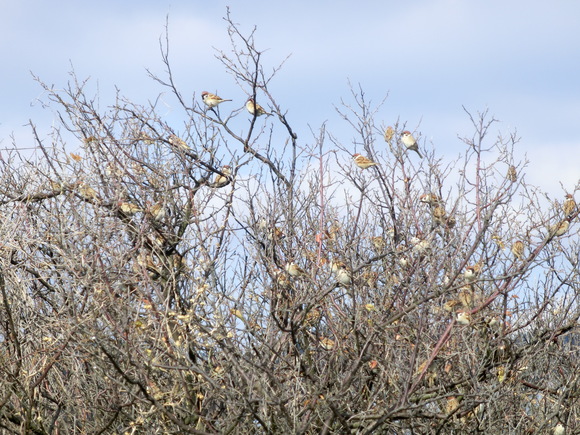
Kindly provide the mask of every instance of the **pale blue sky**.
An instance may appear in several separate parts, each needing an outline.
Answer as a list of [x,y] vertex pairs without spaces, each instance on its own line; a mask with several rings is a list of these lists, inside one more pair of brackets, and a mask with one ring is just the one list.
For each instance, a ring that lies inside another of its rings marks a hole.
[[[303,140],[310,140],[307,125],[317,128],[324,120],[329,120],[328,129],[341,131],[332,106],[349,97],[347,80],[361,84],[369,98],[378,102],[388,93],[389,97],[379,117],[388,125],[400,117],[433,143],[441,153],[454,157],[463,149],[457,137],[472,133],[461,105],[475,112],[488,109],[502,122],[497,127],[505,133],[516,130],[522,139],[515,155],[530,158],[529,179],[558,198],[560,191],[558,180],[571,192],[580,179],[580,1],[454,1],[335,1],[230,1],[233,19],[246,31],[257,25],[258,48],[269,48],[265,55],[266,64],[273,66],[288,54],[292,55],[271,87]],[[21,0],[0,2],[2,37],[0,43],[2,89],[0,96],[0,148],[8,147],[13,132],[20,147],[33,145],[28,127],[24,127],[30,117],[46,132],[53,121],[53,115],[33,102],[42,95],[40,86],[31,78],[30,71],[57,88],[65,87],[71,62],[80,78],[90,77],[99,87],[104,105],[111,103],[115,85],[130,99],[140,103],[155,98],[162,89],[148,78],[144,68],[162,73],[158,39],[163,33],[167,13],[170,21],[171,57],[178,84],[185,95],[207,89],[241,101],[246,97],[214,57],[213,47],[229,49],[224,20],[227,1],[114,1],[86,2],[69,0],[54,2]]]

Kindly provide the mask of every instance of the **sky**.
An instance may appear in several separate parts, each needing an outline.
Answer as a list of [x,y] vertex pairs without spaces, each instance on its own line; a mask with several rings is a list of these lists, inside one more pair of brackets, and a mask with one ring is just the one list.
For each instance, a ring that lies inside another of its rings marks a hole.
[[[495,126],[504,136],[514,132],[522,138],[514,153],[518,160],[528,159],[527,180],[557,198],[580,187],[580,26],[576,25],[580,12],[579,1],[462,1],[456,0],[378,1],[248,1],[244,2],[139,0],[86,2],[66,0],[57,3],[38,0],[0,1],[0,55],[2,59],[0,103],[0,150],[12,147],[12,136],[19,148],[34,147],[28,122],[31,118],[41,133],[47,133],[56,120],[53,112],[42,107],[46,97],[32,74],[56,88],[65,88],[72,68],[81,79],[90,77],[91,89],[98,90],[102,105],[112,104],[116,87],[125,97],[142,104],[166,91],[149,78],[145,69],[163,75],[159,43],[169,19],[170,58],[178,87],[187,96],[204,90],[217,91],[221,97],[245,100],[245,96],[215,57],[215,48],[230,50],[224,18],[228,4],[234,21],[246,32],[257,26],[256,39],[258,48],[267,49],[263,59],[272,68],[291,55],[270,87],[280,104],[288,110],[288,118],[304,141],[312,140],[309,128],[316,129],[327,120],[329,130],[345,131],[333,108],[350,97],[349,82],[364,89],[367,98],[376,104],[388,97],[379,114],[385,126],[399,120],[422,134],[422,147],[435,147],[438,153],[453,159],[466,148],[458,138],[474,134],[463,107],[474,113],[488,110],[499,122]],[[174,102],[167,100],[167,115],[171,116]],[[346,133],[345,141],[352,139],[352,133]]]

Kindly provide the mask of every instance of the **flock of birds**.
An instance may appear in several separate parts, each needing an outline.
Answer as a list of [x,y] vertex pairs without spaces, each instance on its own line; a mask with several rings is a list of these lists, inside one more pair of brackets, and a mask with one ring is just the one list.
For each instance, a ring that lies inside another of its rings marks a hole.
[[[215,109],[220,103],[232,101],[231,99],[224,99],[215,94],[205,91],[201,93],[202,102],[210,109]],[[422,156],[418,148],[418,143],[410,131],[406,130],[402,132],[401,141],[408,150],[415,151],[421,159]],[[252,115],[257,117],[264,115],[268,116],[272,115],[250,97],[246,102],[245,106],[247,111]],[[231,167],[227,165],[222,168],[222,174],[218,174],[214,183],[214,187],[223,187],[229,184],[229,177],[231,174]],[[379,164],[358,153],[352,155],[355,164],[361,169],[365,169]],[[390,141],[394,135],[394,129],[390,126],[386,129],[385,136],[385,140]]]
[[[565,234],[568,230],[573,213],[576,211],[577,205],[572,195],[567,193],[562,208],[565,218],[557,223],[548,227],[548,238],[558,237]],[[451,227],[455,225],[455,219],[447,214],[441,201],[435,194],[425,194],[420,197],[420,201],[429,205],[434,219],[437,223]],[[349,287],[353,282],[351,274],[344,263],[336,263],[330,262],[331,269],[340,285]],[[221,173],[217,174],[212,186],[219,188],[228,185],[231,180],[232,171],[230,165],[226,165],[221,168]],[[400,140],[407,150],[416,152],[422,158],[417,142],[410,131],[404,130],[400,136]],[[213,109],[223,102],[233,101],[222,98],[215,94],[203,91],[201,95],[203,102],[209,109]],[[250,97],[245,104],[246,109],[252,116],[272,115]],[[378,165],[378,163],[356,152],[352,157],[355,164],[363,170]],[[511,252],[517,260],[523,260],[525,249],[525,242],[517,239],[512,245]],[[291,261],[285,267],[286,272],[292,277],[296,278],[306,274],[303,270]],[[478,270],[474,267],[467,267],[465,271],[465,279],[469,282],[476,278]],[[385,141],[390,142],[396,134],[394,128],[390,126],[385,130],[384,137]],[[517,175],[514,167],[510,166],[507,177],[512,182],[516,181]],[[417,249],[421,247],[420,243],[413,243]],[[458,318],[458,322],[462,323],[463,318]]]

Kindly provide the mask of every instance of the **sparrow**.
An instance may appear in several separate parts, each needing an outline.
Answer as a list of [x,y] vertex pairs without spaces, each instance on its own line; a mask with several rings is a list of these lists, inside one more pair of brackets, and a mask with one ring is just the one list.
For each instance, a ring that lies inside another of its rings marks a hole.
[[148,211],[156,222],[162,221],[165,218],[166,212],[165,208],[161,202],[158,202],[149,207]]
[[334,339],[333,341],[332,339],[325,337],[319,337],[318,340],[319,340],[319,344],[323,349],[328,350],[328,351],[333,349],[335,345]]
[[186,142],[174,134],[172,134],[168,136],[168,142],[172,145],[176,147],[180,148],[186,151],[187,151],[191,150],[189,146],[186,143]]
[[212,183],[212,187],[219,188],[224,187],[230,183],[231,167],[228,165],[224,165],[221,170],[222,174],[216,174],[216,176],[213,185]]
[[458,399],[454,396],[451,396],[447,398],[446,408],[446,412],[449,414],[453,413],[455,411],[459,408],[460,404]]
[[[334,272],[338,282],[342,285],[345,286],[350,286],[352,283],[352,279],[351,275],[349,271],[344,263],[338,263]],[[335,263],[333,263],[331,267],[333,267]]]
[[453,299],[446,301],[443,307],[444,310],[450,313],[450,312],[454,311],[455,307],[461,303],[460,301]]
[[566,194],[565,198],[566,198],[562,206],[562,208],[566,216],[570,216],[571,215],[575,212],[577,205],[573,197],[574,196],[570,194]]
[[378,163],[374,162],[371,160],[357,153],[353,155],[353,159],[355,163],[358,167],[362,169],[366,169],[372,166],[378,165]]
[[470,283],[476,280],[480,272],[480,267],[476,265],[474,266],[468,266],[465,268],[464,275],[465,280]]
[[556,224],[550,226],[548,230],[548,236],[551,237],[556,237],[564,235],[568,230],[569,226],[569,219],[566,219]]
[[463,306],[470,309],[473,303],[474,296],[473,292],[470,287],[471,286],[463,286],[458,295],[458,299]]
[[523,241],[519,240],[515,242],[514,242],[511,248],[511,251],[516,259],[520,260],[523,259],[525,246]]
[[304,325],[307,327],[311,327],[318,323],[321,317],[322,311],[321,307],[317,307],[312,309],[306,314],[306,315],[304,319]]
[[389,125],[386,129],[384,134],[384,138],[386,142],[390,142],[392,139],[395,133],[394,129],[390,126]]
[[273,275],[275,279],[276,284],[280,287],[285,288],[289,287],[291,283],[290,282],[286,274],[285,274],[281,271],[275,271]]
[[411,150],[416,151],[420,158],[422,158],[422,156],[419,151],[418,149],[418,145],[415,139],[412,135],[410,131],[405,131],[402,133],[401,140],[402,142],[408,150]]
[[405,245],[401,245],[396,248],[397,254],[399,254],[399,256],[398,261],[401,266],[407,268],[410,264],[409,259],[407,255],[405,253],[408,249]]
[[515,166],[511,165],[512,166],[509,166],[507,174],[507,179],[513,183],[513,182],[517,181],[517,174]]
[[305,272],[293,262],[289,262],[291,263],[286,264],[285,269],[291,277],[299,277],[305,275]]
[[119,201],[118,204],[119,209],[125,214],[130,216],[142,211],[142,209],[136,205],[128,202]]
[[258,117],[259,116],[266,115],[270,117],[271,113],[266,112],[259,104],[255,103],[253,99],[249,98],[246,103],[246,108],[249,113]]
[[438,196],[436,194],[430,193],[428,194],[423,194],[419,197],[419,201],[422,203],[428,204],[430,206],[436,206],[440,204],[440,200]]
[[470,314],[464,311],[457,313],[456,319],[457,323],[461,324],[462,325],[469,325],[471,321],[471,317]]
[[432,209],[432,214],[434,221],[438,224],[444,224],[447,219],[446,212],[443,206],[437,206]]
[[453,216],[449,216],[446,220],[446,224],[448,228],[452,228],[455,227],[456,223],[456,218]]
[[398,260],[399,264],[403,267],[408,267],[409,265],[409,260],[407,256],[405,255],[401,255]]
[[424,254],[430,251],[431,247],[430,242],[425,239],[423,239],[415,236],[413,237],[412,237],[410,241],[413,246],[412,249],[415,252],[419,254]]
[[283,231],[279,229],[280,228],[274,226],[272,229],[267,232],[267,239],[270,241],[277,240],[281,240],[285,238],[286,236]]
[[81,182],[78,187],[79,192],[82,197],[86,199],[90,200],[98,198],[98,194],[97,193],[94,189],[83,182]]
[[223,99],[220,97],[214,94],[210,93],[204,90],[201,94],[202,99],[206,106],[210,107],[208,108],[213,108],[224,102],[229,101],[233,101],[230,99]]

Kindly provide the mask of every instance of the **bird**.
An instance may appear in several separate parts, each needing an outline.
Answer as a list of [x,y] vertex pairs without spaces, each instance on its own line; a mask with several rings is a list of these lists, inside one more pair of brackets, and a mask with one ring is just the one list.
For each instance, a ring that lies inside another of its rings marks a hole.
[[333,341],[332,339],[325,337],[319,337],[318,340],[319,340],[319,344],[323,349],[328,350],[328,351],[333,349],[335,345],[334,339]]
[[465,269],[464,273],[464,277],[467,282],[471,282],[475,281],[480,271],[480,267],[476,265],[474,266],[467,266]]
[[227,101],[233,101],[230,99],[224,99],[214,94],[210,93],[204,90],[201,94],[202,99],[206,106],[210,108],[212,108],[216,107],[220,104]]
[[269,241],[281,240],[285,238],[286,236],[283,231],[278,228],[278,227],[275,226],[273,227],[267,231],[267,236],[266,236]]
[[393,137],[395,133],[393,127],[389,126],[386,129],[384,134],[384,138],[386,142],[390,142]]
[[565,427],[563,424],[559,422],[554,428],[553,430],[553,434],[556,435],[564,435],[565,433]]
[[357,153],[352,156],[355,163],[358,167],[362,169],[366,169],[372,166],[378,165],[379,164],[365,157],[360,154]]
[[249,98],[246,103],[246,108],[249,113],[256,116],[256,117],[264,115],[270,116],[272,114],[267,112],[263,109],[263,107],[256,103],[255,102],[252,98]]
[[510,165],[508,169],[507,175],[507,179],[513,183],[513,182],[517,181],[517,172],[515,166],[511,165]]
[[403,267],[405,267],[405,268],[409,266],[409,258],[405,255],[401,255],[398,260],[399,264]]
[[231,167],[228,165],[224,165],[221,170],[222,174],[217,173],[213,184],[212,187],[219,188],[224,187],[230,183]]
[[569,219],[565,219],[556,224],[550,226],[548,230],[548,237],[555,237],[564,235],[567,231],[569,227]]
[[85,199],[90,200],[97,199],[98,195],[96,191],[91,187],[82,181],[78,186],[78,190],[80,195]]
[[460,301],[455,299],[451,299],[446,302],[445,303],[443,307],[444,310],[448,312],[450,312],[454,311],[455,307],[461,303]]
[[511,248],[511,251],[516,259],[520,260],[523,259],[525,246],[523,241],[519,240],[518,240],[513,243],[513,244]]
[[160,202],[158,202],[150,206],[148,210],[154,220],[158,222],[163,220],[165,218],[166,212],[164,205]]
[[134,204],[129,202],[119,201],[118,204],[119,209],[125,214],[131,216],[143,210],[138,206]]
[[321,317],[322,313],[322,308],[320,307],[316,307],[307,312],[306,316],[304,318],[304,325],[307,327],[311,327],[317,324]]
[[405,131],[402,133],[401,140],[402,142],[408,150],[411,150],[416,151],[420,158],[422,158],[422,156],[418,149],[418,145],[415,139],[412,135],[410,131]]
[[[336,267],[335,274],[337,280],[341,285],[346,286],[350,286],[352,283],[352,277],[347,267],[344,263],[338,263]],[[334,268],[334,262],[332,267]]]
[[428,240],[415,236],[413,237],[412,237],[410,241],[413,246],[412,249],[415,252],[419,254],[425,254],[429,252],[431,248],[431,246]]
[[436,194],[432,193],[427,193],[429,194],[423,194],[419,197],[419,201],[422,203],[428,204],[430,206],[436,206],[440,204],[440,200],[438,196]]
[[469,325],[471,321],[471,317],[469,313],[464,311],[462,311],[458,313],[456,319],[457,323],[461,324],[462,325]]
[[172,145],[176,147],[180,148],[186,151],[192,150],[191,149],[186,143],[186,142],[174,134],[172,134],[168,136],[168,142]]
[[438,224],[443,224],[446,220],[447,217],[446,212],[444,207],[440,206],[437,206],[432,209],[432,214],[434,221]]
[[285,269],[291,277],[299,277],[305,275],[305,272],[298,266],[293,262],[289,262],[291,263],[286,264]]
[[566,198],[562,206],[562,209],[567,217],[571,215],[575,212],[577,205],[572,194],[566,194],[565,198]]
[[467,285],[462,287],[458,294],[458,299],[463,306],[467,308],[471,308],[473,304],[474,300],[474,295],[473,291],[469,285]]

